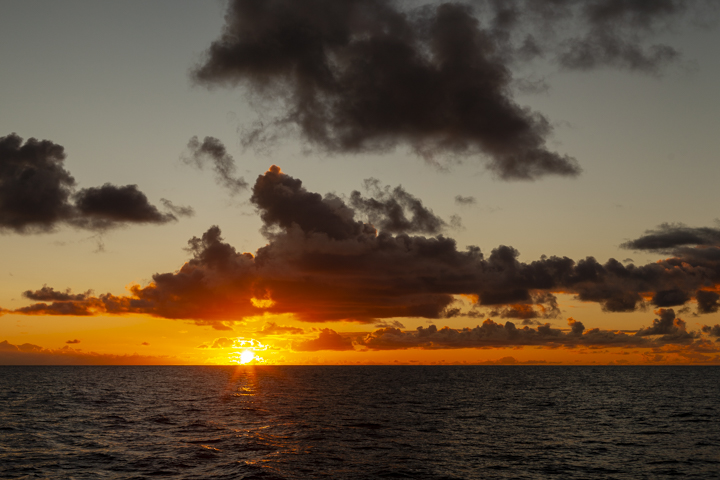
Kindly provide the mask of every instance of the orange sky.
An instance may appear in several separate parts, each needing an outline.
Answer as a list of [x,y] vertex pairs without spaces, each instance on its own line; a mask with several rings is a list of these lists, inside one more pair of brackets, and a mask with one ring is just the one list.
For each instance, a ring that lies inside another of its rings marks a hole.
[[27,1],[7,4],[0,25],[0,225],[0,363],[222,364],[240,361],[273,364],[517,363],[604,364],[720,364],[720,224],[717,199],[720,108],[720,35],[716,9],[693,4],[649,9],[621,1],[601,15],[581,6],[541,2],[507,22],[499,3],[430,5],[420,15],[411,3],[390,2],[306,12],[301,2],[283,10],[244,10],[244,2],[173,4],[159,0],[140,9],[125,3],[43,3],[43,16]]

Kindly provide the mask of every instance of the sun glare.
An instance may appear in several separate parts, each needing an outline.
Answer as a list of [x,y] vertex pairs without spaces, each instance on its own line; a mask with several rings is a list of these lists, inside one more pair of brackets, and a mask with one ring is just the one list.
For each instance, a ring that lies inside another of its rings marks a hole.
[[221,358],[217,358],[215,361],[222,364],[237,364],[241,365],[252,364],[262,364],[266,363],[266,359],[256,354],[258,353],[267,350],[268,346],[263,344],[257,340],[238,337],[233,340],[232,351],[228,353],[227,357]]
[[246,364],[254,360],[255,356],[254,352],[253,352],[249,350],[244,350],[240,355],[240,363],[242,364]]

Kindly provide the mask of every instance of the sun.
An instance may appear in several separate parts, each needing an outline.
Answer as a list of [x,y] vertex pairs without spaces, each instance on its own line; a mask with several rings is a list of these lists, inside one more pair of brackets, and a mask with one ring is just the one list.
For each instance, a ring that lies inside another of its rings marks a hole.
[[249,350],[244,350],[240,355],[239,363],[244,364],[245,364],[249,363],[255,359],[255,355],[253,351]]

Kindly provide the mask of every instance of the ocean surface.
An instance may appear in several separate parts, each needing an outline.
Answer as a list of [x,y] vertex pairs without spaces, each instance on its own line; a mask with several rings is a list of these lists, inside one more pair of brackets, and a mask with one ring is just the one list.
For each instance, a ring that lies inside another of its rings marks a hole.
[[593,479],[720,478],[720,367],[409,366],[57,367],[0,367],[0,478],[53,479],[285,479],[308,478],[353,479],[526,479]]

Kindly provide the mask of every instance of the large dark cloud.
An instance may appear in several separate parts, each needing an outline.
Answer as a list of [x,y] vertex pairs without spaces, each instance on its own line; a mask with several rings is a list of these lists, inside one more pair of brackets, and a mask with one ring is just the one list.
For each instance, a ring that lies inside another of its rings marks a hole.
[[284,110],[278,117],[246,132],[242,141],[247,145],[273,139],[278,128],[296,126],[307,141],[330,152],[341,153],[390,150],[400,143],[409,144],[415,152],[431,160],[438,154],[485,155],[490,159],[489,167],[505,179],[532,179],[548,174],[577,175],[580,171],[575,159],[549,151],[545,142],[552,129],[547,118],[518,105],[509,94],[512,77],[497,36],[478,22],[469,6],[449,3],[405,12],[384,0],[352,0],[270,1],[238,0],[230,2],[224,34],[210,46],[204,62],[192,72],[196,81],[206,85],[243,83],[255,95],[281,103]]
[[162,199],[168,212],[161,213],[135,185],[117,186],[108,183],[100,187],[86,188],[75,192],[76,182],[63,165],[66,156],[63,147],[50,141],[31,138],[25,141],[14,133],[0,138],[0,231],[9,230],[18,233],[50,232],[59,224],[68,224],[85,229],[100,230],[135,223],[148,223],[161,224],[176,220],[176,215],[191,215],[193,210],[186,207],[175,207],[171,202]]
[[586,70],[607,67],[654,73],[680,55],[672,46],[652,42],[655,35],[679,24],[691,12],[706,8],[706,3],[675,0],[522,0],[431,3],[420,6],[387,0],[231,0],[222,35],[210,45],[202,62],[191,73],[200,85],[244,86],[254,100],[262,99],[261,121],[241,135],[244,146],[260,146],[276,140],[287,127],[296,128],[308,143],[335,154],[391,150],[398,145],[409,145],[416,153],[432,161],[461,156],[482,156],[488,159],[488,167],[503,179],[534,179],[546,175],[576,176],[581,170],[574,158],[549,151],[546,143],[553,131],[549,119],[518,104],[513,97],[513,86],[533,83],[513,76],[513,68],[540,56],[562,68]]
[[[357,219],[357,211],[335,195],[324,196],[307,190],[301,182],[274,166],[258,177],[250,196],[263,221],[268,243],[254,254],[239,252],[224,240],[216,226],[188,242],[192,257],[176,272],[154,274],[150,285],[130,287],[130,296],[105,295],[66,298],[48,286],[28,296],[45,302],[14,310],[23,314],[77,315],[142,313],[165,318],[187,319],[219,329],[230,329],[233,321],[262,314],[292,314],[300,320],[310,322],[345,321],[376,323],[406,317],[437,319],[462,316],[477,317],[482,306],[492,308],[498,316],[534,323],[560,315],[555,293],[574,294],[579,300],[598,303],[607,311],[632,311],[651,303],[659,307],[678,306],[696,299],[699,313],[706,313],[718,308],[715,291],[720,283],[720,246],[683,247],[678,255],[645,265],[624,264],[612,258],[603,264],[591,257],[576,261],[566,257],[544,257],[528,263],[518,261],[519,252],[510,246],[499,246],[486,255],[474,246],[460,251],[453,239],[440,235],[432,237],[389,232]],[[393,225],[390,211],[377,209],[377,225]],[[470,312],[455,297],[462,295],[475,301]]]

